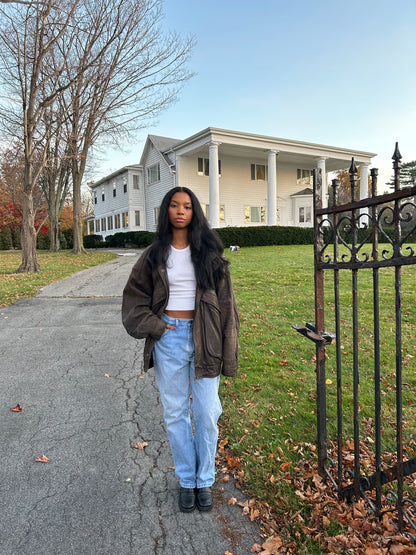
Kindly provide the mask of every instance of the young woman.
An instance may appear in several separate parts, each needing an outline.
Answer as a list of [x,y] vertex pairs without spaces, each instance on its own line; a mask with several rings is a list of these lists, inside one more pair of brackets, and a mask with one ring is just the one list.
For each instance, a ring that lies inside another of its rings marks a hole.
[[218,394],[220,375],[233,376],[237,375],[239,319],[226,258],[219,238],[209,227],[198,200],[192,191],[184,187],[175,187],[166,194],[160,208],[158,228],[155,242],[147,248],[133,268],[123,294],[122,319],[127,332],[135,338],[146,338],[144,353],[144,371],[154,365],[156,378],[164,411],[164,417],[176,471],[180,484],[179,505],[182,512],[192,512],[197,506],[200,511],[211,511],[213,503],[211,487],[215,479],[215,458],[218,435],[217,422],[222,410]]

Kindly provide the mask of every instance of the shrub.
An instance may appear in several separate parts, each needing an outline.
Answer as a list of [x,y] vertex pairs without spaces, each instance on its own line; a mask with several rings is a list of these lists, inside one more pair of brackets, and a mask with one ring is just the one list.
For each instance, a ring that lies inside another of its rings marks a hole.
[[64,249],[72,249],[73,247],[73,229],[71,228],[63,228],[65,229],[61,229],[61,239],[60,237],[61,243],[61,248]]
[[9,227],[5,227],[0,233],[0,249],[3,250],[7,250],[12,248],[13,246],[12,235],[11,230]]
[[141,248],[146,247],[151,244],[154,239],[155,234],[153,232],[143,231],[132,231],[130,232],[119,232],[112,235],[106,237],[105,241],[105,245],[109,247],[120,247],[122,248],[131,246],[134,247],[139,247]]
[[41,231],[37,237],[37,249],[42,250],[49,250],[50,246],[50,230],[48,230],[44,235]]
[[313,228],[303,228],[287,226],[257,226],[253,227],[235,227],[217,228],[215,230],[223,242],[225,249],[232,245],[237,245],[241,247],[275,245],[304,244],[313,244]]
[[13,235],[13,245],[15,249],[21,249],[21,231],[20,227],[15,227]]
[[102,239],[101,235],[90,234],[92,235],[87,235],[83,237],[83,243],[85,248],[99,248],[105,246],[105,244]]

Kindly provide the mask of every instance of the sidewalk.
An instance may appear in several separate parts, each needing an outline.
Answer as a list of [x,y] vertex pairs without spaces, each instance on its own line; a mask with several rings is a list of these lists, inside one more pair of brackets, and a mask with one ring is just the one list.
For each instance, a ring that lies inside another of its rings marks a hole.
[[[137,259],[138,252],[128,252],[114,260],[47,286],[36,298],[21,301],[0,310],[0,436],[1,440],[0,491],[0,555],[90,555],[183,555],[222,555],[227,551],[235,555],[249,553],[254,542],[261,543],[256,525],[242,515],[242,507],[226,505],[231,495],[244,502],[242,494],[230,483],[215,485],[215,507],[211,513],[182,514],[178,508],[178,486],[163,422],[162,411],[152,370],[141,375],[142,342],[129,337],[120,323],[121,293],[131,268]],[[49,463],[34,462],[38,455],[47,455]],[[148,442],[143,450],[131,448],[137,442]],[[18,402],[24,410],[19,413],[10,411]]]

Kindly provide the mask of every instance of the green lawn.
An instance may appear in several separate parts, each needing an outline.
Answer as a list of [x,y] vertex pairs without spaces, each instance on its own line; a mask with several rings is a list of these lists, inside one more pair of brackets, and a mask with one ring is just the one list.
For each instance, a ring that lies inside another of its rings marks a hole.
[[61,279],[82,270],[110,260],[116,257],[114,253],[101,251],[93,252],[82,255],[74,255],[69,251],[62,251],[55,253],[47,251],[39,251],[37,254],[39,263],[41,267],[41,272],[24,274],[18,274],[14,273],[21,263],[21,251],[0,251],[0,307],[8,305],[21,299],[34,296],[39,293],[41,288],[57,280]]
[[[221,438],[227,442],[226,452],[232,464],[237,464],[244,486],[249,494],[265,501],[277,512],[308,511],[295,493],[299,486],[295,479],[284,479],[289,468],[305,468],[305,476],[316,458],[315,344],[292,329],[291,325],[314,321],[313,246],[275,246],[248,248],[229,253],[234,287],[241,318],[240,347],[240,374],[238,378],[223,380],[221,386],[224,414],[221,420]],[[384,451],[395,451],[395,380],[394,269],[380,270],[381,311],[382,405],[382,438]],[[374,435],[372,270],[359,272],[358,300],[359,306],[360,412],[362,440],[371,448]],[[416,266],[402,268],[403,319],[403,378],[404,444],[414,452],[416,425],[415,411],[416,361],[416,341],[414,331],[416,316]],[[352,402],[352,345],[351,272],[346,270],[340,277],[341,301],[344,440],[353,439]],[[327,348],[328,441],[336,440],[336,365],[335,343]],[[328,270],[325,275],[326,303],[325,328],[334,332],[333,276]],[[310,544],[305,552],[316,552]]]

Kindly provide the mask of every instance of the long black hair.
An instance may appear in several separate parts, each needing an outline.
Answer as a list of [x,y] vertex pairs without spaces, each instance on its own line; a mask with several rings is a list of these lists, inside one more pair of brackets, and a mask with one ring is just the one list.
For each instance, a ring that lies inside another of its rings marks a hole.
[[150,258],[154,264],[165,267],[168,258],[173,237],[172,227],[169,220],[169,208],[173,195],[178,192],[182,192],[188,194],[192,202],[193,216],[188,228],[188,240],[191,251],[191,258],[194,265],[197,284],[201,289],[215,288],[218,283],[224,276],[229,263],[223,253],[224,247],[218,235],[210,228],[198,199],[194,193],[186,187],[173,187],[164,197],[160,207],[156,238],[149,252]]

